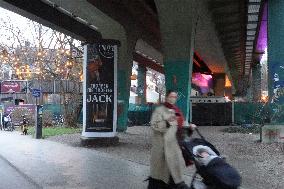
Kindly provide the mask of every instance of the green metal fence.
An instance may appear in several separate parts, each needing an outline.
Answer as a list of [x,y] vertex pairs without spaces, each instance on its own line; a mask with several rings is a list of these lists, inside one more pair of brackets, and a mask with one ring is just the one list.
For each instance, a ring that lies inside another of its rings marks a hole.
[[[254,123],[259,124],[266,122],[266,123],[270,121],[269,111],[275,112],[276,118],[280,118],[284,119],[284,114],[282,117],[281,111],[284,107],[278,109],[273,106],[266,106],[262,103],[249,103],[235,102],[233,106],[234,122],[236,124],[250,124]],[[153,111],[157,105],[150,104],[140,105],[133,104],[129,104],[128,115],[128,120],[129,126],[138,125],[149,125],[151,117]],[[56,104],[45,104],[43,107],[44,111],[51,111],[55,115],[63,115],[63,109],[62,105]],[[78,119],[78,123],[82,123],[83,115],[82,110]]]
[[52,112],[52,113],[57,115],[62,114],[63,114],[63,109],[62,105],[58,104],[44,104],[43,107],[43,111],[48,111]]
[[263,105],[265,104],[263,103],[249,103],[235,102],[233,108],[234,106],[234,123],[237,124],[251,124],[253,123],[260,124],[264,121],[267,121],[268,117],[267,111],[267,107]]
[[[63,105],[59,104],[44,104],[43,107],[43,111],[48,111],[52,112],[52,114],[57,116],[59,115],[63,115]],[[80,115],[78,119],[78,123],[82,124],[83,122],[83,112],[81,109]]]
[[[269,109],[262,103],[249,103],[235,102],[233,106],[234,122],[236,124],[251,124],[253,123],[260,124],[264,122],[269,122]],[[151,115],[153,111],[157,105],[141,105],[129,104],[128,117],[130,125],[148,125],[150,121],[151,117]],[[225,112],[227,113],[231,113],[231,111],[229,112]]]
[[128,121],[130,126],[133,125],[149,125],[151,117],[151,115],[155,107],[156,106],[151,104],[149,105],[143,105],[129,104],[128,115]]

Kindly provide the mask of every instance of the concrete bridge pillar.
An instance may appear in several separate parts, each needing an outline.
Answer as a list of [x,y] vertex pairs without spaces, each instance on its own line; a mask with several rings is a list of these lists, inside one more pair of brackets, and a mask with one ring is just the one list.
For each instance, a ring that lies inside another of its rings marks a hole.
[[137,77],[138,87],[137,91],[138,93],[138,97],[141,104],[146,104],[146,92],[147,88],[146,81],[146,76],[147,68],[145,66],[141,65],[138,64],[138,73]]
[[213,85],[215,96],[224,96],[225,94],[225,80],[226,76],[225,78],[226,75],[222,73],[218,74],[215,74],[213,75],[214,83]]
[[[284,17],[284,1],[280,1],[270,0],[268,2],[268,66],[269,84],[268,82],[269,97],[271,98],[275,97],[278,88],[278,91],[284,89],[284,84],[282,84],[284,81],[284,69],[281,67],[284,67],[284,48],[283,44],[284,40],[284,25],[283,21]],[[283,101],[284,103],[284,96],[282,101],[280,98],[282,104]]]
[[160,26],[160,30],[162,38],[162,43],[164,59],[164,64],[166,83],[166,90],[173,89],[178,92],[178,99],[177,104],[184,114],[187,121],[189,120],[190,102],[191,87],[192,65],[193,57],[194,37],[195,35],[194,30],[196,23],[194,1],[184,1],[174,0],[170,1],[160,0],[155,0],[155,1],[157,7]]
[[118,104],[119,102],[117,130],[120,131],[124,131],[127,129],[128,113],[129,102],[130,90],[131,81],[130,79],[132,71],[133,59],[133,52],[135,48],[136,42],[137,40],[134,38],[125,34],[125,36],[124,37],[120,39],[121,45],[122,44],[119,50],[118,57],[118,84],[117,88],[118,92]]
[[116,27],[108,28],[101,29],[101,33],[104,39],[114,39],[120,41],[120,46],[118,50],[118,84],[117,88],[118,92],[118,112],[117,127],[117,131],[127,131],[128,111],[129,103],[130,89],[131,81],[130,79],[132,71],[133,61],[133,52],[135,48],[137,40],[136,36],[128,34],[122,26],[117,24]]
[[272,114],[271,122],[280,123],[284,123],[284,116],[276,116],[284,114],[282,111],[284,103],[284,45],[283,47],[284,39],[284,25],[283,21],[284,17],[284,1],[268,0],[268,92],[269,98],[272,103],[273,108],[271,108],[273,112],[271,112]]

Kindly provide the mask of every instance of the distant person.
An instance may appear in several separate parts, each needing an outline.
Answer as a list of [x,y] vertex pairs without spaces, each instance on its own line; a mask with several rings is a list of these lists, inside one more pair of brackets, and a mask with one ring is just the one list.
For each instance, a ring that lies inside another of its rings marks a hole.
[[[162,105],[156,108],[152,115],[151,122],[151,127],[153,131],[152,139],[152,143],[150,163],[150,173],[148,189],[162,189],[170,187],[177,189],[190,189],[185,183],[183,177],[185,166],[185,161],[183,158],[182,152],[178,143],[177,134],[178,128],[182,128],[184,123],[184,119],[182,113],[179,109],[175,104],[177,100],[177,92],[171,90],[166,93],[166,102]],[[196,126],[193,124],[189,125],[192,131]]]
[[12,121],[11,120],[10,114],[5,113],[3,117],[3,121],[4,129],[8,128],[7,127],[7,124]]
[[1,130],[3,130],[4,126],[4,113],[1,117]]
[[28,130],[27,126],[28,122],[25,116],[26,115],[21,116],[23,117],[22,126],[22,133],[23,135],[27,135],[28,134]]

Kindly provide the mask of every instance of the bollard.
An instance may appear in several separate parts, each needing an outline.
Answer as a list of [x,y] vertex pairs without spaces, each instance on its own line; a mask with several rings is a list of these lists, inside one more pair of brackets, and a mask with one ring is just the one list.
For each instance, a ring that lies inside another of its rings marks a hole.
[[37,105],[36,108],[35,115],[36,113],[35,118],[36,118],[35,121],[35,138],[37,139],[41,139],[42,137],[42,113],[43,115],[42,110],[43,106],[41,105]]

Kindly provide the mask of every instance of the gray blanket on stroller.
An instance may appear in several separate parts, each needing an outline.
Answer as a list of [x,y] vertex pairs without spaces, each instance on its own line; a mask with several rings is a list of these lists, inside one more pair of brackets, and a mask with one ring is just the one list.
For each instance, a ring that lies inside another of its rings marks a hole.
[[216,187],[216,189],[237,189],[241,184],[241,178],[239,174],[236,169],[231,166],[223,159],[218,157],[213,159],[206,165],[201,165],[198,169],[198,173],[202,176],[203,180],[207,185]]

